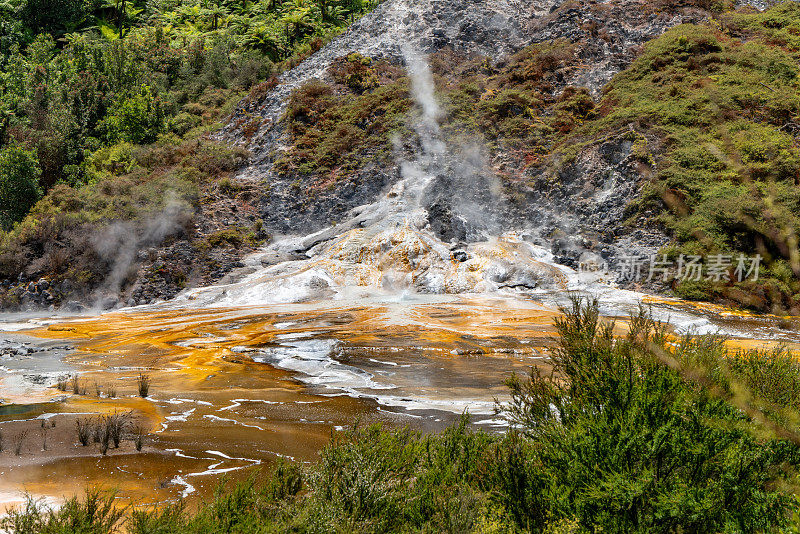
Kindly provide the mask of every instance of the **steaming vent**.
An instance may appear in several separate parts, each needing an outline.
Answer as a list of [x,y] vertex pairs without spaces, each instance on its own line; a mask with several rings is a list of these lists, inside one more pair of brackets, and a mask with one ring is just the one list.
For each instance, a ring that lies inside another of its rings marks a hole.
[[[188,291],[181,297],[207,305],[250,305],[306,301],[367,291],[385,295],[405,291],[419,293],[454,294],[547,289],[567,286],[571,271],[553,264],[550,253],[511,232],[498,236],[500,226],[485,206],[502,207],[497,182],[486,169],[479,150],[474,147],[452,147],[444,140],[439,127],[441,114],[430,69],[422,54],[406,45],[403,54],[418,115],[414,129],[419,141],[419,149],[414,158],[400,162],[401,178],[384,197],[374,203],[353,209],[345,222],[311,235],[284,239],[271,245],[250,261],[254,271],[237,283]],[[443,224],[437,210],[448,210],[450,224]],[[276,263],[273,258],[292,258]]]

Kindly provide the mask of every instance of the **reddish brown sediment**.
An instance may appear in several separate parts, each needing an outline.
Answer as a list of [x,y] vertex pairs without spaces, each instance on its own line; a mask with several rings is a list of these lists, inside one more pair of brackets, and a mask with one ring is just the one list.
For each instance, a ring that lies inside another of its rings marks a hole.
[[[531,301],[465,298],[424,303],[357,305],[301,304],[243,308],[108,313],[95,318],[70,321],[25,332],[41,338],[70,340],[78,350],[65,358],[79,373],[88,394],[76,396],[69,391],[57,406],[56,427],[48,432],[48,449],[41,450],[39,413],[32,412],[24,417],[0,417],[7,450],[0,454],[0,496],[9,503],[20,490],[55,498],[79,493],[87,486],[117,488],[120,498],[143,506],[186,496],[191,503],[209,495],[222,473],[237,479],[282,457],[312,462],[333,431],[356,422],[378,421],[430,430],[444,427],[458,417],[458,410],[433,410],[437,402],[476,399],[485,405],[505,395],[503,381],[512,371],[525,372],[532,365],[548,367],[548,352],[556,345],[555,311]],[[377,379],[396,382],[398,404],[385,403],[378,397],[350,395],[298,380],[298,372],[255,361],[252,357],[294,340],[336,340],[335,362],[368,372]],[[137,453],[129,439],[103,457],[96,443],[84,448],[77,443],[76,418],[116,412],[130,413],[151,431],[142,451]],[[694,309],[747,324],[751,316],[700,304]],[[9,450],[11,436],[28,429],[30,446],[18,457]],[[779,340],[735,339],[728,342],[733,349],[778,345]],[[152,380],[148,399],[137,396],[136,377],[145,372]],[[417,370],[403,379],[397,365]],[[625,320],[616,321],[619,334],[625,332]],[[112,384],[118,397],[105,398]],[[95,382],[104,397],[95,396]]]
[[[443,399],[473,394],[458,378],[466,376],[494,383],[497,396],[503,393],[502,376],[490,377],[476,362],[476,355],[511,362],[521,372],[542,347],[553,343],[552,313],[537,307],[521,310],[502,309],[482,303],[463,303],[409,306],[286,306],[268,311],[261,309],[168,310],[156,312],[108,314],[88,320],[77,320],[25,332],[36,337],[72,340],[78,350],[65,359],[78,370],[87,395],[66,394],[64,402],[58,403],[57,427],[48,436],[48,451],[41,450],[38,434],[40,420],[0,423],[7,437],[28,428],[30,445],[19,458],[8,451],[0,454],[0,469],[5,471],[0,487],[5,496],[23,489],[37,495],[59,497],[81,491],[87,484],[118,488],[120,497],[151,504],[177,498],[187,487],[174,483],[179,475],[196,489],[188,498],[207,496],[219,477],[213,475],[193,476],[220,461],[217,471],[268,464],[282,456],[311,462],[336,428],[344,428],[358,419],[439,429],[457,416],[452,413],[422,420],[383,409],[372,399],[319,395],[325,392],[294,380],[291,372],[253,361],[244,350],[278,345],[281,335],[337,339],[343,357],[352,360],[390,361],[399,358],[447,362],[445,385],[436,392]],[[77,443],[75,418],[116,411],[132,413],[152,431],[143,452],[136,452],[129,440],[103,458],[96,443],[84,448]],[[135,380],[140,371],[149,375],[152,381],[149,399],[138,398]],[[117,398],[98,398],[95,394],[95,382],[104,396],[113,384]],[[227,472],[231,477],[244,476],[251,468]],[[206,451],[213,451],[244,460],[230,460]],[[491,400],[492,391],[483,392]]]

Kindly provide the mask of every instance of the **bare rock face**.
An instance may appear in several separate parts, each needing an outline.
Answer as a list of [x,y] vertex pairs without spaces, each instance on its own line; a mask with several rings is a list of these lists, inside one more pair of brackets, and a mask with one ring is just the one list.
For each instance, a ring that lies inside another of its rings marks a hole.
[[604,86],[618,72],[626,68],[635,58],[642,44],[659,36],[670,28],[683,23],[697,22],[708,16],[704,11],[690,8],[654,11],[648,3],[637,0],[616,0],[599,2],[591,1],[565,2],[553,9],[551,13],[532,21],[530,31],[533,43],[564,39],[577,44],[579,57],[584,61],[583,68],[565,80],[563,84],[588,88],[594,96],[598,96]]
[[524,201],[512,207],[518,222],[525,221],[533,234],[549,243],[557,262],[576,269],[580,262],[616,265],[618,258],[632,254],[647,256],[655,253],[669,241],[660,228],[647,224],[632,228],[621,225],[627,217],[626,207],[638,196],[643,181],[651,175],[649,165],[636,157],[632,150],[633,143],[628,136],[623,134],[597,145],[587,147],[571,162],[562,166],[555,177],[543,174],[535,175],[524,193]]
[[762,11],[780,2],[782,0],[737,0],[736,5],[737,7],[750,6]]
[[[270,184],[262,202],[262,217],[268,229],[277,233],[308,234],[346,217],[351,209],[370,203],[386,193],[400,178],[399,164],[364,168],[313,199],[291,178],[283,178],[272,171],[272,157],[286,145],[285,133],[280,121],[292,91],[311,79],[327,79],[327,69],[335,59],[356,51],[366,56],[402,62],[404,46],[426,54],[449,47],[459,54],[484,56],[497,65],[514,52],[531,44],[563,39],[573,44],[582,65],[563,72],[553,85],[557,95],[567,86],[585,87],[596,100],[612,77],[635,60],[643,45],[678,24],[702,22],[709,13],[693,7],[654,8],[648,0],[388,0],[298,66],[282,75],[279,84],[263,97],[243,100],[219,136],[247,147],[253,155],[250,164],[238,174],[240,180]],[[424,200],[432,231],[446,243],[483,239],[508,229],[523,228],[553,242],[556,254],[565,264],[574,265],[586,251],[611,260],[620,249],[630,253],[632,248],[649,254],[667,241],[658,229],[645,229],[632,235],[617,234],[628,204],[636,197],[649,170],[630,156],[630,141],[619,139],[583,150],[573,163],[560,169],[556,180],[551,177],[528,176],[534,186],[523,186],[514,203],[459,186],[458,164],[429,187]],[[260,126],[254,135],[245,136],[241,129],[255,118]],[[743,3],[762,9],[767,1],[752,0]],[[486,169],[502,169],[502,162],[491,161]],[[491,188],[491,177],[481,176],[482,183]],[[465,213],[462,206],[468,196],[470,211]],[[475,226],[476,219],[487,223]]]
[[[247,98],[242,101],[221,134],[224,138],[247,146],[254,154],[253,162],[257,165],[267,160],[282,132],[278,124],[292,90],[313,78],[324,79],[328,68],[335,59],[354,52],[374,58],[389,58],[401,62],[403,46],[427,54],[448,47],[463,55],[482,55],[497,61],[530,44],[551,40],[566,39],[573,42],[587,41],[582,53],[586,60],[586,69],[572,80],[564,80],[570,84],[589,87],[596,93],[615,73],[624,68],[635,56],[635,47],[659,35],[672,26],[704,18],[704,13],[694,10],[655,13],[648,9],[646,0],[569,1],[557,0],[387,0],[350,27],[347,31],[297,66],[281,76],[279,85],[258,102]],[[245,117],[260,116],[262,126],[254,136],[245,137],[241,132]]]

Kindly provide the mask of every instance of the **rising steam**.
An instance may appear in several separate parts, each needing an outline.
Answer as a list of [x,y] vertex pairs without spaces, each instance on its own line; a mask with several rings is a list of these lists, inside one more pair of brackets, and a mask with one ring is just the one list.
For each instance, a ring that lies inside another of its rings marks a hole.
[[439,123],[441,112],[435,93],[435,87],[432,74],[426,60],[407,44],[402,49],[403,55],[411,81],[412,96],[422,111],[422,116],[415,122],[415,130],[419,137],[421,145],[421,150],[413,161],[402,161],[400,167],[406,198],[413,208],[419,206],[423,190],[435,177],[441,169],[443,159],[446,153],[446,144],[442,141]]
[[420,141],[421,149],[411,161],[402,161],[400,167],[409,207],[421,207],[425,196],[433,197],[438,193],[456,220],[460,237],[472,240],[479,240],[491,232],[499,232],[499,225],[489,207],[498,208],[502,203],[501,185],[494,174],[488,171],[482,146],[473,140],[454,149],[445,142],[439,124],[442,114],[435,92],[435,85],[429,65],[424,57],[407,44],[401,49],[411,81],[412,96],[422,112],[421,117],[415,122],[415,129]]
[[[386,195],[369,204],[353,209],[345,221],[310,235],[287,237],[264,249],[264,267],[229,285],[187,291],[181,298],[194,304],[222,306],[313,301],[358,294],[369,287],[383,294],[494,292],[502,288],[529,288],[561,282],[562,274],[540,261],[541,253],[514,237],[499,237],[500,227],[491,213],[503,210],[499,182],[487,167],[485,150],[479,141],[450,143],[439,124],[443,114],[436,97],[433,74],[424,56],[407,45],[402,50],[410,82],[410,91],[416,105],[413,126],[417,148],[410,156],[400,141],[396,141],[400,178]],[[277,263],[272,260],[289,252],[295,258]]]
[[186,203],[179,200],[175,194],[171,193],[165,199],[163,209],[141,225],[130,222],[118,222],[110,225],[93,239],[93,244],[100,258],[111,265],[110,271],[96,297],[95,308],[107,307],[103,301],[108,300],[116,302],[123,285],[136,261],[140,249],[160,245],[165,238],[180,231],[184,223],[191,215],[191,210]]

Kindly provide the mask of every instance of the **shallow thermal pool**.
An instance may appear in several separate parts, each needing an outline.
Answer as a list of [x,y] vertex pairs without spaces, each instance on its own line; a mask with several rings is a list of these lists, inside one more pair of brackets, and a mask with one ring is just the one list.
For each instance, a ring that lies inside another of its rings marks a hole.
[[[311,462],[333,433],[356,423],[380,422],[432,431],[453,423],[462,413],[470,413],[473,424],[489,431],[504,431],[504,421],[494,413],[495,402],[506,400],[504,381],[512,372],[525,373],[534,365],[547,369],[556,340],[553,322],[565,295],[544,293],[535,297],[415,296],[233,308],[196,309],[156,307],[115,312],[93,317],[16,317],[14,331],[6,330],[5,336],[34,349],[29,355],[4,357],[0,377],[5,405],[0,412],[0,428],[9,443],[17,434],[28,432],[21,454],[0,453],[0,494],[7,503],[19,501],[22,490],[54,501],[92,485],[118,488],[119,495],[143,506],[183,496],[191,501],[208,494],[222,475],[242,476],[281,457]],[[732,336],[731,343],[738,346],[798,345],[797,333],[780,329],[776,318],[748,316],[712,306],[698,307],[674,301],[650,299],[653,313],[671,321],[677,330],[722,331]],[[76,442],[76,420],[114,411],[130,413],[150,432],[140,453],[129,440],[103,458],[95,444],[83,447]],[[637,300],[605,298],[603,314],[622,318],[639,304]],[[53,387],[59,375],[78,372],[82,391],[76,394]],[[137,396],[136,376],[146,372],[153,381],[147,399]]]

